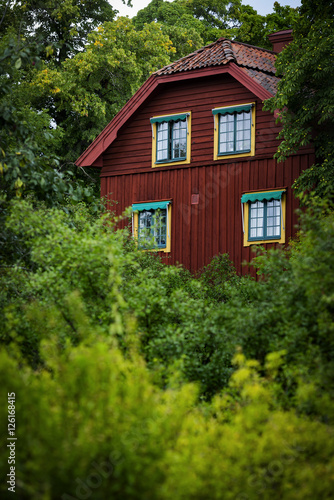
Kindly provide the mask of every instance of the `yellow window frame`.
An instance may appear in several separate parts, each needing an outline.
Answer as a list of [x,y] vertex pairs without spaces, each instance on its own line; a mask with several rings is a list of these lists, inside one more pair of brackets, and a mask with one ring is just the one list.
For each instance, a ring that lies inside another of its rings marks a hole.
[[[243,204],[243,214],[244,234],[243,243],[245,248],[252,245],[260,245],[268,243],[275,243],[284,244],[285,242],[286,213],[286,192],[282,194],[281,203],[282,203],[281,224],[281,238],[277,239],[258,240],[254,240],[248,241],[249,237],[249,202]],[[273,192],[278,191],[282,191],[282,188],[278,189],[269,189],[262,191],[255,191],[254,194],[259,193]]]
[[252,106],[251,109],[251,151],[244,153],[233,153],[226,155],[218,154],[219,134],[219,114],[214,114],[214,152],[213,159],[217,160],[227,159],[239,157],[255,156],[255,125],[256,115],[255,102],[250,103],[240,103],[229,106],[225,106],[213,109],[213,111],[216,109],[227,109],[238,106],[244,105],[248,105]]
[[187,150],[186,159],[178,161],[171,160],[164,162],[156,162],[156,157],[157,149],[156,145],[157,135],[157,123],[152,123],[152,168],[157,168],[167,166],[171,166],[185,164],[190,164],[191,160],[191,111],[184,111],[186,112],[174,113],[176,114],[160,115],[155,116],[152,118],[168,118],[170,121],[174,116],[176,117],[181,114],[188,114],[187,121]]
[[[169,253],[171,252],[171,228],[172,214],[172,210],[171,203],[168,203],[167,208],[167,225],[166,232],[167,230],[166,239],[166,247],[164,248],[153,247],[148,249],[142,249],[142,251],[149,251]],[[138,230],[139,220],[138,211],[133,212],[133,236],[135,240],[136,244],[138,244]]]

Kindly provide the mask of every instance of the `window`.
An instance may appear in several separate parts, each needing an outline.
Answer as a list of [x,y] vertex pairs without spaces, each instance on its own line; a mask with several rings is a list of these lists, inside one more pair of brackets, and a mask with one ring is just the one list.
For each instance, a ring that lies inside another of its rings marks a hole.
[[221,157],[228,158],[236,156],[253,156],[255,153],[255,103],[250,103],[229,107],[216,108],[212,110],[214,117],[214,159],[216,160]]
[[285,190],[278,190],[247,193],[241,196],[242,213],[244,237],[244,246],[248,246],[253,243],[260,244],[267,242],[274,242],[285,243]]
[[152,167],[163,166],[170,163],[178,164],[185,163],[190,163],[191,124],[191,112],[166,116],[162,116],[151,118],[152,132]]
[[155,250],[167,252],[170,252],[170,237],[171,215],[171,200],[167,201],[157,201],[137,203],[132,205],[133,219],[133,234],[137,241],[140,248],[148,250]]

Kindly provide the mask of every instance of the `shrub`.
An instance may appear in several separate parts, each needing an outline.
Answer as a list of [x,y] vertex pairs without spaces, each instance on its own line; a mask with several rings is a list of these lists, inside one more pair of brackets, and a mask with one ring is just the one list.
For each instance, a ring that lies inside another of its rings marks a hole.
[[[267,374],[265,378],[259,375],[259,362],[247,360],[239,353],[235,360],[238,369],[232,376],[228,390],[203,407],[196,407],[196,388],[192,385],[176,385],[163,391],[152,384],[151,376],[140,356],[134,351],[127,358],[114,346],[95,336],[89,337],[83,320],[78,328],[86,344],[60,349],[56,336],[43,344],[44,357],[47,361],[45,369],[34,372],[20,357],[16,359],[4,350],[0,350],[0,383],[2,400],[7,401],[7,393],[15,392],[15,408],[17,424],[15,450],[16,494],[21,499],[69,500],[86,498],[134,500],[140,498],[166,500],[172,497],[176,500],[210,498],[243,499],[325,499],[331,496],[334,465],[333,427],[296,415],[293,409],[286,413],[277,407],[275,374],[283,360],[281,352],[268,357],[266,363]],[[1,476],[8,474],[9,448],[2,446],[0,452]],[[12,498],[3,480],[0,485],[2,498]],[[7,407],[1,405],[1,421],[7,420]]]

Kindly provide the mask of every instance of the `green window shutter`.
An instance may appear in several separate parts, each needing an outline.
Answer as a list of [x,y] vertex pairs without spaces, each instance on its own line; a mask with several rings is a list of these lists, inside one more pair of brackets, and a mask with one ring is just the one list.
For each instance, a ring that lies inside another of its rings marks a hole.
[[242,195],[241,199],[241,203],[253,202],[267,200],[267,201],[274,200],[281,200],[282,196],[282,194],[286,191],[284,190],[280,190],[282,191],[262,192],[254,193],[250,193]]
[[247,104],[243,105],[240,105],[232,107],[228,107],[213,109],[212,111],[213,115],[220,114],[224,115],[227,114],[232,114],[236,113],[247,112],[251,110],[252,106],[252,104]]
[[170,116],[160,117],[151,118],[150,121],[151,125],[153,123],[161,123],[165,122],[181,120],[185,120],[189,114],[190,113],[185,113],[181,114],[175,115]]
[[170,201],[159,201],[155,202],[139,203],[132,205],[132,211],[143,211],[147,210],[166,209]]

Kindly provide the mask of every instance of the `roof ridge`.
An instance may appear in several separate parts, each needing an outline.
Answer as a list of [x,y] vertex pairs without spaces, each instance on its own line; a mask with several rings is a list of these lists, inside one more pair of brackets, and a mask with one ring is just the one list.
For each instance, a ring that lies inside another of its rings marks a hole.
[[275,54],[273,51],[241,42],[235,41],[225,37],[222,37],[217,40],[159,69],[153,73],[156,76],[199,69],[206,67],[212,67],[218,65],[235,64],[241,67],[253,69],[257,68],[258,70],[270,75],[276,73],[275,64]]
[[[181,58],[171,62],[167,65],[159,69],[152,73],[153,74],[157,73],[165,69],[172,67],[174,64],[179,63],[188,59],[194,56],[215,45],[218,45],[219,42],[226,42],[230,44],[229,48],[226,50],[230,49],[231,53],[232,51],[233,58],[235,61],[235,57],[231,45],[231,40],[227,38],[223,37],[222,37],[217,40],[216,41],[202,47],[193,52],[186,55]],[[228,58],[228,54],[226,54],[227,56]]]
[[230,39],[222,38],[217,41],[221,40],[222,43],[221,44],[224,51],[225,57],[229,60],[234,60],[232,61],[236,62],[236,57],[235,55],[232,47],[232,43]]

